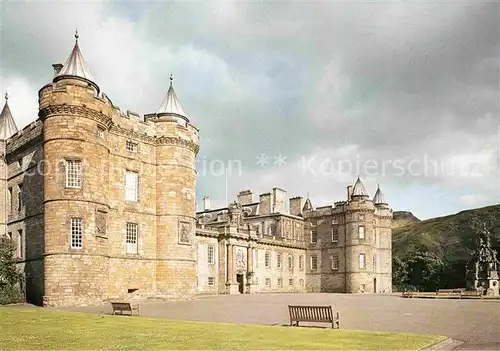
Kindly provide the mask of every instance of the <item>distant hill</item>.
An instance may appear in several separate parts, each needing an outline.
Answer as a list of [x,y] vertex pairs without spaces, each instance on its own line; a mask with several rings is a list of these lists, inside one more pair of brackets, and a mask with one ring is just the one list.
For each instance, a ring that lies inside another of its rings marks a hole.
[[397,228],[411,224],[413,224],[416,222],[421,222],[419,221],[421,220],[414,216],[411,212],[405,211],[394,211],[393,213],[393,217],[392,228]]
[[403,259],[408,252],[420,249],[435,255],[449,266],[449,281],[457,280],[448,284],[465,286],[465,266],[470,259],[475,245],[473,223],[486,223],[491,233],[492,246],[500,254],[500,204],[486,207],[462,211],[456,214],[421,221],[409,212],[399,211],[394,211],[393,232],[393,256],[398,258]]

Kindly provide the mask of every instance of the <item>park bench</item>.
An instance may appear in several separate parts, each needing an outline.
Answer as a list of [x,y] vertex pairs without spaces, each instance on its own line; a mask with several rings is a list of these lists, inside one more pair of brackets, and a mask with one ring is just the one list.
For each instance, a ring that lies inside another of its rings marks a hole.
[[339,329],[339,314],[337,311],[334,317],[332,306],[293,306],[289,305],[288,308],[289,308],[290,324],[292,326],[299,326],[299,322],[309,322],[332,323],[332,329]]
[[411,298],[413,297],[413,293],[415,292],[412,291],[403,291],[402,293],[402,297],[405,298]]
[[125,302],[111,302],[112,309],[113,311],[113,315],[129,315],[133,316],[134,314],[140,316],[140,310],[139,305],[135,306],[133,306],[129,303]]
[[452,289],[440,289],[436,291],[436,295],[446,295],[459,296],[467,289],[463,288],[456,288]]

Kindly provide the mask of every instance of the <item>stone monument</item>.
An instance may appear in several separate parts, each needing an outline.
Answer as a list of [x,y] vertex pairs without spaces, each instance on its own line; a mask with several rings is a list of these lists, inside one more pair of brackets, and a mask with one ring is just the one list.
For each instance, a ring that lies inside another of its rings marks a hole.
[[499,296],[499,273],[500,263],[497,258],[497,251],[492,249],[491,244],[490,232],[487,229],[485,224],[483,224],[482,228],[476,232],[476,248],[473,253],[471,261],[467,264],[467,288],[470,290],[478,290],[484,295]]

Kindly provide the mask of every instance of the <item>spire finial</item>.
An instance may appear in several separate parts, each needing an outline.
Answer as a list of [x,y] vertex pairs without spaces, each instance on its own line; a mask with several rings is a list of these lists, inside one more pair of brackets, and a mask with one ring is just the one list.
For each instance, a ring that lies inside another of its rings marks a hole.
[[5,93],[5,99],[7,103],[9,97],[8,92]]
[[307,192],[307,198],[309,198],[309,192]]
[[74,35],[76,42],[77,44],[78,42],[79,34],[78,33],[78,29],[75,30],[75,35]]
[[170,86],[172,86],[173,82],[173,77],[171,72],[170,74]]

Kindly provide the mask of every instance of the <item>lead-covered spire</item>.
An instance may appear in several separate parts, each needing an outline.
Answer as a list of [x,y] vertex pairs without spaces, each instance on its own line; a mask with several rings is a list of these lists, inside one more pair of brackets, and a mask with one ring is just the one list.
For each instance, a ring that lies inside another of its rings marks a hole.
[[77,30],[75,33],[75,44],[71,53],[66,62],[62,68],[54,79],[54,81],[61,79],[64,77],[75,77],[83,79],[91,83],[99,92],[99,88],[94,81],[90,71],[86,64],[78,44],[79,35]]
[[359,175],[356,182],[354,185],[352,192],[352,196],[368,197],[369,196],[367,191],[359,177]]
[[15,122],[10,110],[8,103],[8,99],[9,97],[7,93],[5,95],[5,103],[2,110],[0,114],[0,140],[5,140],[9,138],[18,132],[18,129]]
[[373,203],[376,205],[382,204],[387,205],[387,202],[386,202],[383,194],[381,190],[380,191],[380,187],[378,184],[377,190],[375,194],[373,199]]
[[170,115],[178,117],[181,117],[187,121],[189,121],[177,97],[173,87],[173,78],[170,74],[170,85],[166,96],[162,102],[156,113],[158,116],[165,115]]

